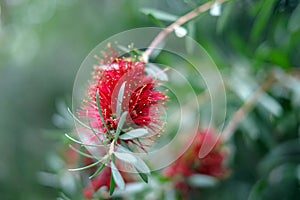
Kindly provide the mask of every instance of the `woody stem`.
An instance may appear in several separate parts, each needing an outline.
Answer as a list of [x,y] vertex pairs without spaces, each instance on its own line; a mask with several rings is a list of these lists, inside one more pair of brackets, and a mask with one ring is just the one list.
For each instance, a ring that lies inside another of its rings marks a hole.
[[151,43],[146,51],[144,52],[143,57],[144,61],[147,62],[148,62],[150,56],[157,46],[171,33],[177,28],[182,25],[195,18],[200,15],[200,14],[205,12],[211,8],[215,3],[221,4],[230,0],[214,0],[216,1],[211,1],[204,4],[200,6],[188,13],[181,17],[176,21],[167,27],[162,30],[155,38]]
[[224,141],[229,140],[239,125],[247,115],[250,111],[251,112],[256,105],[259,100],[264,94],[264,92],[268,90],[276,80],[276,78],[272,75],[270,75],[261,85],[250,97],[236,112],[233,116],[232,118],[224,129],[221,136],[224,140]]

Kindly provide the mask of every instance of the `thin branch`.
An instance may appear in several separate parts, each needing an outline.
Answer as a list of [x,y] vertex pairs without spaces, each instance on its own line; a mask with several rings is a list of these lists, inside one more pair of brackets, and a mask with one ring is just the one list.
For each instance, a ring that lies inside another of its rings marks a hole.
[[215,3],[221,4],[230,0],[218,0],[214,1],[211,1],[200,6],[192,11],[181,17],[175,22],[170,25],[161,31],[152,42],[149,46],[147,50],[144,52],[143,57],[144,61],[147,62],[151,54],[160,43],[171,33],[177,28],[182,25],[195,18],[200,15],[200,14],[205,12],[211,8]]
[[259,100],[264,94],[264,92],[268,90],[276,80],[272,73],[261,85],[241,107],[239,108],[230,121],[224,129],[221,136],[225,142],[226,141],[229,140],[235,131],[242,120],[246,117],[249,112],[251,112],[256,105]]

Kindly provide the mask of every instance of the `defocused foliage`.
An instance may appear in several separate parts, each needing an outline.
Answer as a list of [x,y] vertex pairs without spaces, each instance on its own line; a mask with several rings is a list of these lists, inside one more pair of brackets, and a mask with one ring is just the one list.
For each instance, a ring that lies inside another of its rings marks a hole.
[[[56,199],[63,189],[80,199],[81,191],[75,189],[82,187],[75,184],[76,177],[65,174],[62,170],[65,166],[63,160],[66,142],[62,141],[63,131],[58,129],[70,130],[70,124],[62,121],[60,116],[54,113],[65,114],[65,106],[60,104],[65,101],[70,107],[73,82],[78,68],[85,57],[98,43],[114,34],[128,29],[147,26],[168,25],[174,16],[179,16],[208,1],[200,0],[124,0],[120,1],[102,0],[0,0],[0,7],[0,124],[0,199],[7,200],[14,199]],[[278,80],[259,102],[257,106],[242,123],[230,142],[233,154],[229,164],[232,170],[232,176],[214,188],[193,191],[191,196],[199,196],[203,199],[267,199],[297,199],[300,195],[300,145],[299,141],[300,115],[300,73],[298,68],[300,64],[300,5],[298,0],[232,0],[222,6],[221,16],[216,17],[206,13],[184,26],[188,30],[188,34],[194,38],[206,49],[221,71],[227,88],[228,116],[227,122],[238,108],[248,99],[250,94],[274,71]],[[182,64],[162,54],[157,59],[162,63],[175,66]],[[160,20],[156,12],[148,8],[169,12],[168,19]],[[187,73],[184,65],[179,67]],[[141,12],[141,8],[144,13],[150,14],[150,18]]]

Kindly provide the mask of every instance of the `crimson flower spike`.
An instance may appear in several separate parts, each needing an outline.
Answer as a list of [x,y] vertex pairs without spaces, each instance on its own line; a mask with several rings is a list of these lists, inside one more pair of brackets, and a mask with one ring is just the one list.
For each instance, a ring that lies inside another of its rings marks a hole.
[[[99,65],[94,66],[93,76],[88,86],[86,94],[86,99],[78,112],[79,119],[83,121],[88,121],[91,128],[102,134],[102,138],[106,138],[109,140],[113,140],[115,136],[113,134],[117,129],[120,118],[121,112],[128,112],[121,134],[123,134],[127,131],[133,130],[139,128],[144,128],[149,130],[152,134],[152,136],[158,136],[162,130],[164,123],[161,119],[162,117],[162,113],[161,109],[168,99],[164,92],[156,90],[160,81],[147,73],[147,64],[135,56],[123,57],[119,57],[115,50],[109,45],[110,54],[106,53],[104,58]],[[97,94],[99,99],[100,105],[97,104]],[[143,146],[139,147],[143,150]],[[132,142],[132,144],[138,144],[133,142]]]

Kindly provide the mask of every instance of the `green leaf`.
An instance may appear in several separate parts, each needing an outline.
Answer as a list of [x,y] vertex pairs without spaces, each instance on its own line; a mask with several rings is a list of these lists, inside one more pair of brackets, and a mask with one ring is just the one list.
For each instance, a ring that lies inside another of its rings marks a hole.
[[91,129],[91,130],[100,143],[102,142],[95,130],[92,128],[90,118],[88,116],[88,109],[86,112],[86,117],[88,121],[89,126]]
[[217,33],[219,33],[220,35],[221,31],[222,33],[226,25],[231,19],[231,14],[233,14],[233,10],[235,7],[233,6],[235,6],[234,2],[228,2],[227,4],[223,5],[223,9],[222,16],[218,18],[217,25],[216,24]]
[[103,124],[108,133],[109,133],[109,130],[104,119],[102,112],[101,103],[100,105],[99,91],[96,93],[96,98],[98,109],[99,114]]
[[215,178],[211,176],[205,175],[195,174],[197,175],[193,175],[188,178],[188,181],[191,186],[198,187],[211,187],[215,186],[218,182],[219,181]]
[[128,47],[126,47],[122,45],[117,45],[118,48],[122,51],[126,53],[129,53],[133,55],[134,56],[135,56],[139,57],[142,53],[142,51],[138,49],[134,48],[134,46],[132,45],[128,45]]
[[283,109],[279,102],[274,98],[266,93],[265,92],[265,96],[264,94],[260,99],[259,103],[265,107],[263,108],[265,108],[271,113],[276,116],[280,116],[283,112]]
[[132,51],[133,50],[122,45],[117,45],[118,48],[123,51],[127,53]]
[[263,174],[269,173],[276,167],[285,163],[299,162],[300,160],[300,143],[299,139],[294,139],[292,140],[286,141],[282,143],[277,145],[269,154],[265,156],[259,164],[258,167],[259,171]]
[[137,160],[135,156],[129,153],[114,152],[114,155],[119,159],[125,162],[129,163],[133,163],[137,162]]
[[191,21],[187,23],[188,37],[185,38],[185,46],[188,53],[191,54],[193,53],[195,47],[193,38],[194,40],[196,37],[196,25],[194,21]]
[[[122,196],[122,194],[126,195],[127,197],[129,196],[133,197],[137,195],[139,195],[137,194],[146,190],[144,189],[150,188],[147,185],[141,182],[133,182],[131,183],[126,184],[126,190],[122,191],[119,190],[118,192],[120,193],[116,194],[116,196]],[[131,199],[139,199],[137,198],[128,198]]]
[[262,194],[265,190],[268,184],[266,179],[264,179],[257,181],[257,182],[252,189],[248,198],[248,200],[255,200],[262,199]]
[[77,140],[70,136],[66,133],[65,132],[65,136],[70,140],[78,144],[83,145],[84,145],[82,142]]
[[97,171],[88,178],[91,179],[92,179],[101,173],[102,171],[106,166],[107,165],[103,164],[96,170]]
[[[120,145],[119,144],[117,149],[119,152],[123,152],[132,153],[129,149],[124,147],[125,146]],[[122,142],[122,141],[121,140],[121,142]],[[124,141],[123,140],[123,142],[124,142]]]
[[162,28],[165,28],[165,26],[161,21],[156,18],[154,18],[156,17],[151,14],[146,15],[157,25]]
[[148,63],[146,67],[146,71],[148,74],[149,75],[154,78],[162,81],[168,81],[168,77],[167,74],[156,65],[153,63]]
[[92,164],[79,168],[67,169],[70,171],[79,171],[87,169],[95,166],[102,162],[102,160],[98,160],[98,161]]
[[120,139],[127,140],[136,139],[134,138],[139,138],[147,134],[148,134],[148,130],[143,128],[137,128],[139,129],[135,129],[125,133],[120,136]]
[[65,134],[66,137],[72,141],[78,144],[85,146],[100,147],[104,146],[103,145],[89,144],[82,143],[82,142],[77,140],[73,138],[67,134]]
[[125,188],[125,183],[122,176],[119,171],[116,167],[114,163],[115,162],[111,162],[111,168],[112,176],[115,182],[121,190],[124,190]]
[[[138,171],[139,172],[144,173],[149,175],[150,174],[150,170],[146,164],[140,157],[136,156],[135,157],[137,161],[133,163],[131,163]],[[120,145],[118,145],[118,152],[122,152],[129,153],[132,155],[133,155],[131,151],[130,151],[124,147]]]
[[112,195],[115,189],[115,182],[113,176],[111,176],[110,185],[110,195]]
[[146,15],[152,14],[150,15],[152,15],[156,18],[160,20],[166,21],[170,21],[172,22],[176,21],[179,17],[175,15],[168,13],[164,11],[159,10],[150,8],[144,8],[140,10],[140,11]]
[[288,25],[288,30],[291,32],[295,32],[300,29],[300,20],[299,22],[300,16],[300,3],[295,10],[293,12],[289,20]]
[[60,194],[62,199],[65,200],[72,200],[68,197],[67,196],[67,195],[62,192]]
[[121,114],[122,110],[122,105],[124,94],[125,87],[126,85],[126,81],[121,85],[118,95],[117,103],[116,112],[116,117],[119,118]]
[[137,172],[138,170],[139,175],[145,183],[148,183],[148,175],[144,173],[140,172],[136,167]]
[[271,16],[276,0],[271,0],[267,1],[264,1],[264,2],[259,12],[254,24],[252,32],[251,39],[253,41],[257,41],[261,36]]
[[115,143],[117,141],[121,131],[126,120],[126,118],[128,113],[127,111],[123,113],[122,114],[119,121],[115,137],[114,141],[115,139]]
[[95,159],[95,157],[86,153],[83,152],[77,149],[71,145],[68,146],[72,149],[72,150],[85,157]]
[[137,156],[136,157],[137,161],[133,163],[132,163],[137,170],[142,173],[149,174],[150,174],[150,170],[146,164],[142,159]]
[[254,116],[252,114],[254,113],[249,113],[246,119],[243,120],[240,125],[241,130],[243,130],[249,137],[250,138],[255,141],[256,140],[259,138],[260,131],[261,131],[257,126]]
[[68,108],[68,111],[69,113],[75,121],[76,121],[82,126],[90,130],[92,130],[92,128],[88,126],[81,121],[71,112],[70,108]]
[[126,149],[131,150],[129,146],[125,141],[121,140],[120,141],[121,145],[126,148]]

